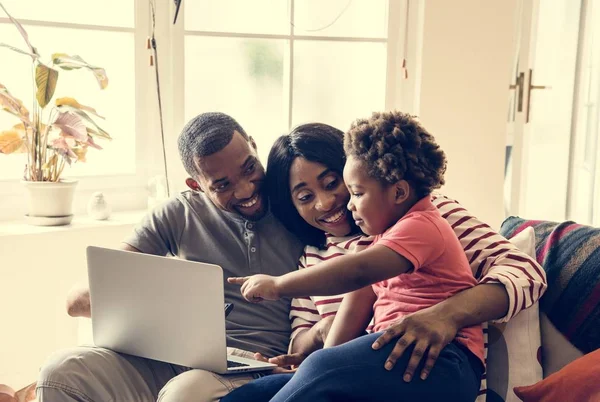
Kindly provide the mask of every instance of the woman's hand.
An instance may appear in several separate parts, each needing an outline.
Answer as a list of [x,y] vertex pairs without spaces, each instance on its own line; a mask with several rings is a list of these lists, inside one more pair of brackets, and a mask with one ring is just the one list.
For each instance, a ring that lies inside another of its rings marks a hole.
[[297,369],[300,364],[305,360],[307,356],[303,354],[299,353],[290,354],[277,356],[272,358],[268,359],[259,353],[255,353],[254,358],[259,361],[272,363],[279,366],[272,371],[273,374],[294,373]]
[[277,283],[277,278],[269,275],[258,274],[247,277],[234,277],[228,278],[228,282],[234,284],[241,285],[241,293],[247,301],[255,303],[265,300],[280,300],[279,291]]
[[405,351],[410,345],[415,344],[413,351],[403,377],[405,382],[409,382],[413,378],[415,371],[422,359],[426,358],[424,367],[420,374],[421,379],[426,379],[433,367],[442,349],[454,339],[459,329],[451,317],[434,308],[429,308],[414,313],[405,317],[397,323],[389,327],[372,345],[373,349],[378,349],[387,344],[393,339],[400,336],[396,343],[385,364],[386,370],[391,370]]

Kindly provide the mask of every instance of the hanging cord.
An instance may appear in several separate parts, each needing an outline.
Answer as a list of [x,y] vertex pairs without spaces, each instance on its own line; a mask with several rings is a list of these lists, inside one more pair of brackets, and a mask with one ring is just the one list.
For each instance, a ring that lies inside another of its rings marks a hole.
[[150,45],[153,51],[153,60],[151,55],[150,66],[154,65],[157,93],[159,113],[161,136],[163,159],[167,196],[170,197],[170,189],[168,172],[165,143],[164,126],[163,118],[162,101],[160,85],[157,45],[155,37],[155,0],[150,0],[152,23],[152,29],[150,41]]
[[346,12],[349,8],[353,0],[348,0],[348,1],[346,5],[340,13],[335,17],[333,21],[326,25],[322,27],[315,29],[308,29],[298,28],[294,23],[290,21],[290,24],[294,27],[306,32],[319,32],[324,30],[330,27],[338,21]]
[[404,79],[408,79],[407,57],[408,51],[408,46],[409,24],[409,14],[410,0],[406,0],[406,10],[405,23],[404,42],[402,68],[404,74]]

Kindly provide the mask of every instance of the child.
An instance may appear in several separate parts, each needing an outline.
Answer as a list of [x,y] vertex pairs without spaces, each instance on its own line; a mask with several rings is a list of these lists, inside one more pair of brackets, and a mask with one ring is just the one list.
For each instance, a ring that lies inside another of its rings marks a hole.
[[[356,121],[345,136],[344,143],[347,160],[344,170],[344,179],[351,196],[348,206],[357,225],[368,235],[377,235],[368,250],[326,261],[311,268],[276,277],[258,275],[242,278],[229,278],[230,282],[240,284],[244,297],[251,302],[301,296],[332,295],[355,291],[345,297],[325,342],[325,350],[314,353],[303,363],[294,378],[279,391],[272,401],[386,400],[390,399],[415,400],[475,400],[484,366],[482,329],[478,326],[459,330],[455,340],[441,351],[429,351],[439,355],[436,365],[425,381],[398,381],[402,363],[387,372],[380,368],[391,350],[385,348],[374,351],[368,346],[390,325],[406,315],[438,303],[476,284],[462,247],[449,224],[431,203],[430,193],[444,183],[443,175],[446,168],[445,155],[428,132],[411,116],[398,112],[375,113],[370,119]],[[327,388],[332,381],[346,381],[349,385],[343,391],[339,387]],[[361,336],[373,316],[375,334]]]

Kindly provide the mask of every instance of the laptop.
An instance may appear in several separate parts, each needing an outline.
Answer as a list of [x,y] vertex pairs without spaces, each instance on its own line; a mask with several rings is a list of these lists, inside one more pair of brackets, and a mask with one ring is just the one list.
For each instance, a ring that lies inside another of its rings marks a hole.
[[187,367],[207,370],[222,374],[269,370],[275,368],[273,364],[227,355],[225,324],[223,271],[220,266],[126,251],[89,246],[87,250],[88,274],[90,291],[93,338],[95,345],[123,353],[176,364]]

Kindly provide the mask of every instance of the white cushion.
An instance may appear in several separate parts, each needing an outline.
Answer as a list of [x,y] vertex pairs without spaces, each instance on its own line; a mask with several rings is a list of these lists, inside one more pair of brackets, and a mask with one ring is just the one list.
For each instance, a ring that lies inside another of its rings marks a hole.
[[[507,323],[500,324],[490,323],[488,329],[487,386],[487,402],[517,402],[521,400],[513,393],[514,386],[530,385],[542,380],[543,376],[541,362],[541,342],[539,312],[539,307],[537,303],[531,307],[520,312]],[[533,228],[529,227],[524,230],[513,238],[509,240],[522,251],[535,259],[535,234]]]

